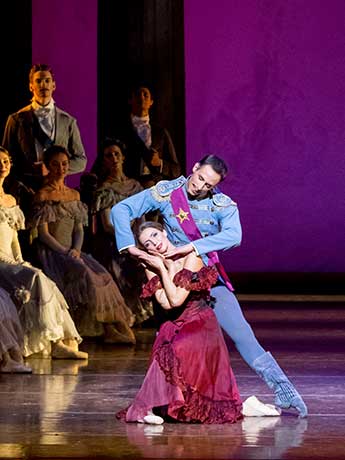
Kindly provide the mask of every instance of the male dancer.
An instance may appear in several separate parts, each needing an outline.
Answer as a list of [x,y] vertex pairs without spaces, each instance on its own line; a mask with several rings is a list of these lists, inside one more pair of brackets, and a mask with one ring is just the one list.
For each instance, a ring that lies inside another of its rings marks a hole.
[[282,408],[295,408],[301,417],[307,417],[307,408],[302,398],[270,353],[264,350],[257,340],[250,326],[244,317],[237,299],[231,291],[232,287],[218,263],[215,251],[227,249],[238,246],[241,241],[241,227],[237,205],[227,196],[219,192],[216,187],[227,175],[227,166],[223,160],[213,155],[208,155],[194,165],[192,173],[187,179],[183,176],[170,181],[162,181],[148,189],[120,202],[112,208],[111,219],[114,226],[117,245],[120,252],[125,250],[144,261],[146,253],[135,246],[135,241],[130,225],[132,219],[140,217],[150,211],[159,210],[163,218],[168,237],[177,248],[165,257],[176,257],[194,251],[206,261],[210,258],[212,263],[216,263],[221,275],[218,283],[210,293],[216,298],[215,313],[221,326],[231,338],[239,352],[248,365],[258,373],[275,393],[275,404]]

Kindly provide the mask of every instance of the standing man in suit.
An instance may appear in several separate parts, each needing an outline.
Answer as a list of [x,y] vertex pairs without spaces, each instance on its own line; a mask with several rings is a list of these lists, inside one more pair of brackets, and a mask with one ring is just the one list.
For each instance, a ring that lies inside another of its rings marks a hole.
[[137,180],[146,188],[151,186],[163,179],[173,179],[177,177],[181,174],[181,168],[169,132],[164,128],[153,122],[150,118],[150,110],[154,102],[151,91],[145,84],[138,83],[132,87],[130,91],[129,102],[131,112],[124,124],[117,129],[117,135],[126,145],[126,158],[124,168],[127,176]]
[[55,144],[61,145],[67,149],[70,155],[70,174],[82,172],[86,166],[87,160],[76,119],[56,106],[52,96],[56,88],[55,78],[51,67],[45,64],[36,64],[31,67],[29,74],[29,87],[33,97],[30,104],[9,116],[5,127],[2,144],[11,154],[13,164],[12,173],[12,183],[7,186],[9,192],[15,195],[24,212],[30,200],[30,195],[41,187],[45,176],[47,172],[42,161],[44,152],[50,145]]

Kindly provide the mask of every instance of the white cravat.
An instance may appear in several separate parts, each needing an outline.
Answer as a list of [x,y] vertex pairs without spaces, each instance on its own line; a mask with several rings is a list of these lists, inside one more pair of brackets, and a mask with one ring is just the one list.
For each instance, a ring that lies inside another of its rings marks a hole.
[[[141,117],[131,114],[131,118],[132,124],[135,130],[140,138],[144,143],[147,148],[150,148],[152,143],[151,132],[151,127],[150,122],[149,115]],[[145,175],[150,174],[150,170],[146,165],[143,159],[141,159],[140,174]]]
[[[50,139],[54,141],[55,135],[55,103],[53,99],[45,106],[42,106],[33,99],[31,105],[35,115],[37,118],[41,128]],[[37,160],[41,162],[43,158],[44,148],[40,142],[35,138],[35,144],[37,156]]]
[[135,115],[131,115],[132,124],[141,140],[144,142],[147,148],[150,148],[152,143],[151,132],[151,128],[149,115],[143,117],[139,117]]
[[52,140],[54,139],[55,131],[55,104],[53,99],[45,106],[40,106],[34,99],[32,102],[32,107],[37,118],[43,131],[47,134],[48,137]]
[[[149,115],[143,117],[139,117],[135,115],[131,114],[131,118],[132,124],[138,135],[148,149],[151,148],[152,144],[151,128]],[[141,175],[150,174],[150,170],[146,165],[143,159],[141,159]],[[160,172],[162,172],[163,166],[163,161],[161,158],[160,163]]]

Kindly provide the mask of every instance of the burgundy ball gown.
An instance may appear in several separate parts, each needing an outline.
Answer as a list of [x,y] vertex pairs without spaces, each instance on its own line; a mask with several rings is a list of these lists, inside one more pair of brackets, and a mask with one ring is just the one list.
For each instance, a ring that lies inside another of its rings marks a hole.
[[[176,274],[173,280],[176,286],[182,287],[190,291],[181,314],[176,320],[165,322],[161,327],[153,345],[149,366],[143,383],[134,400],[128,408],[119,412],[116,417],[129,422],[135,422],[144,417],[150,409],[156,414],[181,422],[214,424],[233,423],[243,418],[241,411],[242,404],[234,375],[230,363],[229,355],[221,329],[211,306],[210,287],[216,283],[218,274],[214,267],[203,267],[199,272],[192,272],[184,268]],[[162,288],[160,278],[156,276],[144,285],[142,294],[144,298],[152,297],[158,288]]]

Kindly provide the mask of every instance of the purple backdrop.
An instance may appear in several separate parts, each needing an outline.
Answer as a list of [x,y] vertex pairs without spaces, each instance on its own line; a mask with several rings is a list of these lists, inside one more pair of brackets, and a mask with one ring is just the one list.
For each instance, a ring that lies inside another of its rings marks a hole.
[[213,152],[227,159],[232,171],[231,177],[223,185],[222,190],[238,202],[243,229],[243,241],[241,247],[227,252],[223,259],[227,269],[240,272],[290,271],[305,272],[345,272],[345,157],[344,153],[345,91],[345,6],[343,0],[316,0],[304,2],[297,0],[213,0],[185,0],[186,129],[188,169],[205,153]]
[[[50,64],[54,70],[57,84],[57,88],[54,94],[54,98],[58,106],[77,118],[83,142],[88,158],[87,170],[91,167],[97,151],[97,0],[32,0],[32,61]],[[67,182],[72,186],[79,185],[79,175],[72,175]]]

